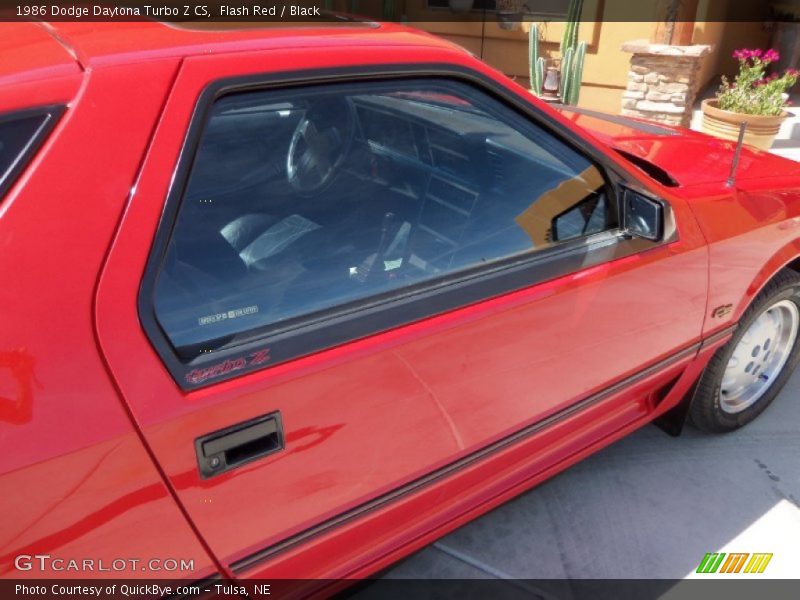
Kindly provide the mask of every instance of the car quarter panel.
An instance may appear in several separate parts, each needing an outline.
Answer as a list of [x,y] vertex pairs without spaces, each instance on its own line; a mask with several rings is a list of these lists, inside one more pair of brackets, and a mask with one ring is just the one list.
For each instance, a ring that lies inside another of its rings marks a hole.
[[[686,189],[687,200],[708,241],[710,262],[709,306],[703,333],[708,334],[737,322],[760,290],[779,270],[800,257],[800,187],[795,178],[772,178],[746,179],[746,170],[742,179],[732,188],[717,184]],[[763,154],[764,162],[785,160]]]
[[[449,63],[473,68],[507,86],[490,70],[461,52],[386,45],[382,47],[340,48],[242,53],[187,59],[180,73],[145,162],[137,190],[125,212],[97,292],[98,336],[112,371],[148,441],[185,508],[212,549],[226,565],[242,565],[247,557],[388,493],[640,371],[685,350],[693,357],[705,309],[708,262],[703,240],[691,214],[679,198],[671,198],[679,230],[678,241],[639,254],[613,260],[575,274],[191,392],[182,392],[161,362],[139,324],[137,296],[152,242],[196,104],[203,89],[214,80],[280,70],[291,71],[374,64]],[[286,429],[286,450],[214,478],[202,481],[197,470],[194,440],[207,432],[279,410]],[[654,410],[648,395],[680,375],[680,370],[659,370],[638,393],[615,395],[618,405],[594,425],[587,424],[591,439],[600,439]],[[278,571],[287,576],[332,576],[336,565],[327,560],[317,568]],[[371,532],[374,539],[387,539],[400,522]],[[414,518],[408,504],[404,518]]]
[[[181,513],[142,442],[108,374],[94,334],[94,293],[99,272],[178,63],[147,64],[87,72],[80,93],[74,98],[63,89],[46,101],[64,101],[69,107],[30,167],[0,203],[0,368],[0,490],[0,577],[20,577],[153,576],[153,572],[127,562],[121,570],[100,572],[100,560],[108,570],[114,559],[181,558],[194,561],[194,571],[169,574],[194,579],[217,570]],[[87,559],[92,566],[86,572],[51,562],[42,570],[34,558],[32,569],[14,567],[17,556],[46,554],[55,559]],[[29,91],[25,82],[2,93],[35,104],[45,97]]]

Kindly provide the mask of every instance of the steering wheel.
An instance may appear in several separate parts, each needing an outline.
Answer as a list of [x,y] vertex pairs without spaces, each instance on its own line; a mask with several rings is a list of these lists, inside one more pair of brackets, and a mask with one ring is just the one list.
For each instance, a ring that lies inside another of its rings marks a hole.
[[291,139],[287,155],[286,168],[288,183],[300,193],[307,194],[320,191],[331,182],[338,168],[349,153],[355,133],[355,119],[354,110],[349,100],[337,98],[320,101],[309,108],[296,127]]

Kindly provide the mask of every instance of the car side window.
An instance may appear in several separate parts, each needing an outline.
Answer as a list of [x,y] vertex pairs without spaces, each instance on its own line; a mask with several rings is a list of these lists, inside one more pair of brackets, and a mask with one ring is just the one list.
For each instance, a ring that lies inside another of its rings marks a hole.
[[11,187],[18,176],[26,166],[48,134],[63,109],[57,106],[51,106],[24,110],[13,113],[0,115],[0,201]]
[[156,320],[179,355],[188,358],[275,331],[284,331],[340,311],[350,311],[431,286],[444,285],[460,277],[570,241],[617,227],[616,204],[600,170],[582,154],[482,90],[456,81],[422,78],[391,81],[368,81],[233,93],[216,100],[207,117],[153,290]]

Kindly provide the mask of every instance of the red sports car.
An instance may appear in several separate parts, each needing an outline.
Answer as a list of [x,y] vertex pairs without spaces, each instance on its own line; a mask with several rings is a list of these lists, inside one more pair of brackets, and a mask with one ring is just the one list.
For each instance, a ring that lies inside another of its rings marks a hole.
[[308,27],[210,31],[153,23],[7,23],[0,26],[0,433],[0,573],[4,577],[168,577],[186,580],[335,579],[367,576],[651,421],[677,433],[687,416],[701,429],[721,433],[743,426],[768,407],[798,361],[800,298],[800,164],[689,131],[572,109],[555,110],[454,44],[401,26],[345,21]]

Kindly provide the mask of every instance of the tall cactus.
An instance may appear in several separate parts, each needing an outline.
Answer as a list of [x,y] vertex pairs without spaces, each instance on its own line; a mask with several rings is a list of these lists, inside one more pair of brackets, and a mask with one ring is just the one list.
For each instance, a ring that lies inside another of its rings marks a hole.
[[576,49],[579,24],[583,5],[583,0],[570,0],[568,11],[565,23],[565,28],[560,47],[560,52],[562,57],[568,48]]
[[536,95],[541,95],[544,76],[544,58],[539,56],[539,29],[538,24],[532,24],[529,33],[529,77],[531,89],[535,92]]
[[569,97],[564,101],[568,104],[573,105],[577,105],[579,101],[583,70],[587,46],[587,42],[580,42],[578,46],[573,59],[571,79],[569,93]]
[[576,104],[579,98],[586,50],[586,42],[578,43],[578,33],[583,5],[583,0],[570,0],[564,33],[561,41],[560,50],[562,59],[561,66],[561,93],[562,101],[566,104]]
[[546,71],[545,67],[546,65],[546,61],[544,57],[539,57],[536,64],[536,77],[538,82],[539,90],[538,94],[541,94],[543,90],[543,85]]
[[[560,47],[561,59],[561,99],[566,104],[577,104],[579,99],[587,46],[586,42],[578,42],[578,33],[583,5],[583,0],[570,0],[565,28]],[[539,55],[539,24],[532,24],[529,33],[529,73],[531,89],[538,95],[542,94],[545,71],[545,59]]]
[[574,79],[573,61],[575,52],[573,48],[569,47],[564,52],[561,59],[561,96],[564,103],[568,104],[571,96]]

